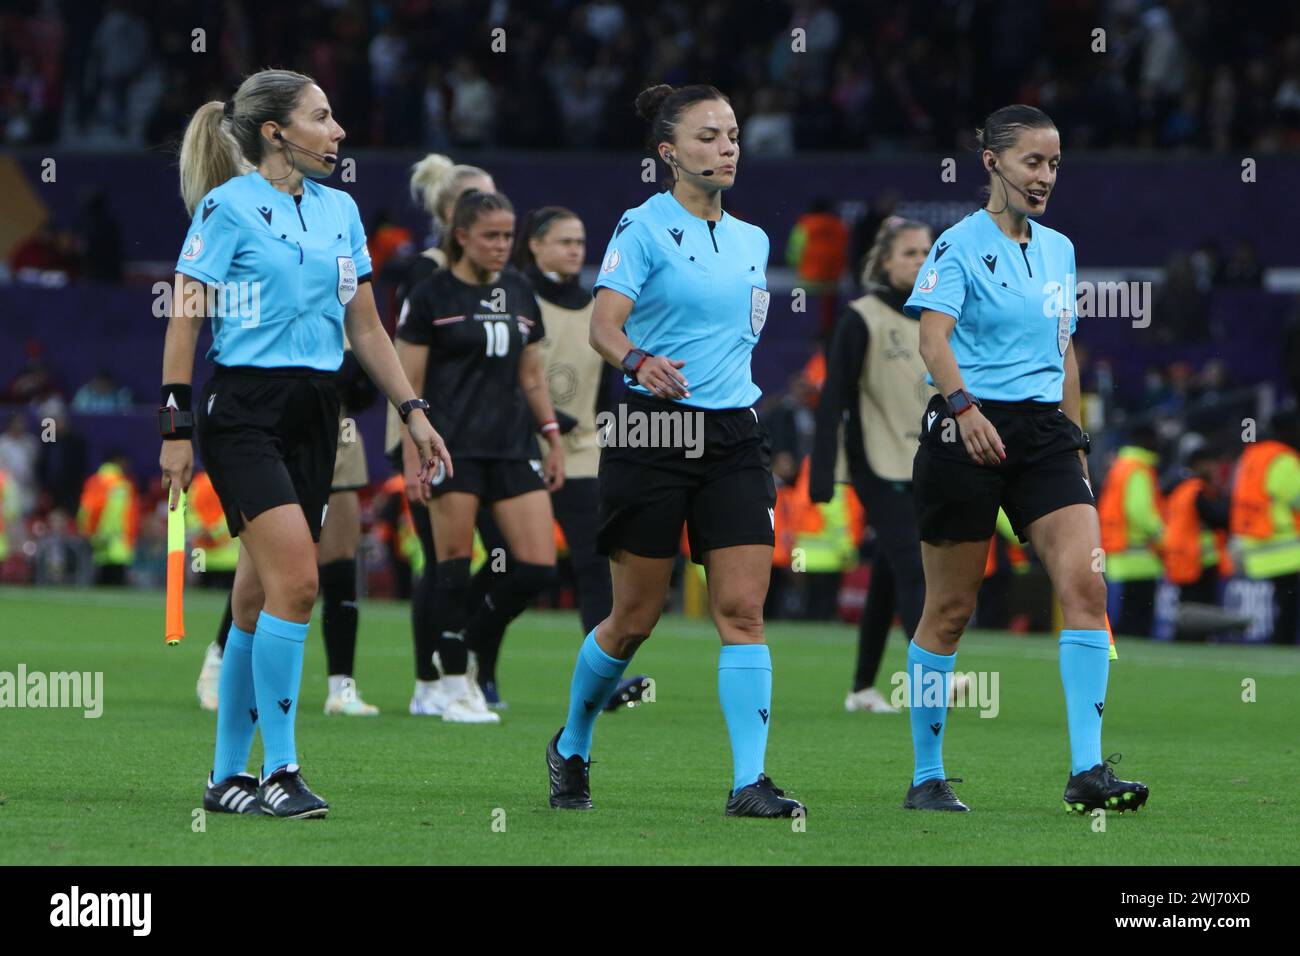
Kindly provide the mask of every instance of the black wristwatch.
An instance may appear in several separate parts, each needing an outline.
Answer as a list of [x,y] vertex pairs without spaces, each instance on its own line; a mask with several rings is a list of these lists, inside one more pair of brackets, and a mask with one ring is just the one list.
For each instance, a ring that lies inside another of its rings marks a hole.
[[1082,449],[1085,455],[1086,456],[1090,455],[1092,445],[1090,435],[1085,431],[1081,431],[1082,439]]
[[165,439],[187,439],[191,436],[194,423],[193,411],[183,411],[173,406],[165,406],[158,409],[160,436]]
[[398,407],[399,415],[404,425],[406,424],[410,412],[417,409],[427,411],[430,407],[428,402],[421,398],[415,398],[405,402]]
[[949,409],[954,418],[980,405],[979,401],[965,389],[961,388],[956,390],[947,397]]
[[635,382],[637,381],[637,374],[640,368],[648,358],[653,357],[652,354],[633,347],[622,360],[621,366],[625,376]]

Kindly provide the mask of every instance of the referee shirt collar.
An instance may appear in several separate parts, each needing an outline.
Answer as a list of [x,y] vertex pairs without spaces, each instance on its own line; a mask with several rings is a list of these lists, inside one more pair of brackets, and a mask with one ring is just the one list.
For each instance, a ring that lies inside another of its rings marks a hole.
[[680,203],[672,193],[670,189],[660,195],[666,197],[664,204],[667,215],[679,215],[700,222],[715,222],[719,228],[729,217],[723,209],[719,220],[710,220],[697,216]]
[[[994,233],[1004,241],[1019,250],[1021,243],[1013,240],[1005,234],[986,208],[982,208],[977,212],[985,222],[986,228]],[[1026,248],[1028,250],[1038,250],[1039,230],[1033,230],[1033,219],[1027,219],[1027,227],[1029,238]]]

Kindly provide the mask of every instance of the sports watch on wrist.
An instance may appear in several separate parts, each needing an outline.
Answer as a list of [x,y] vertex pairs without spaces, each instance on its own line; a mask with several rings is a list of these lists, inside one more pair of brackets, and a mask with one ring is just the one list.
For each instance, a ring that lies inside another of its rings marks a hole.
[[1081,431],[1082,439],[1082,450],[1086,456],[1090,455],[1092,445],[1089,433],[1085,431]]
[[163,406],[158,409],[160,436],[165,439],[176,439],[187,438],[191,436],[194,423],[193,411],[184,411],[172,406]]
[[948,406],[954,418],[980,405],[979,401],[964,388],[959,388],[947,396]]
[[652,354],[633,347],[622,360],[621,366],[625,375],[635,383],[639,369]]
[[417,409],[422,410],[428,410],[430,406],[428,402],[421,398],[415,398],[402,403],[398,408],[398,412],[403,424],[407,423],[410,412]]

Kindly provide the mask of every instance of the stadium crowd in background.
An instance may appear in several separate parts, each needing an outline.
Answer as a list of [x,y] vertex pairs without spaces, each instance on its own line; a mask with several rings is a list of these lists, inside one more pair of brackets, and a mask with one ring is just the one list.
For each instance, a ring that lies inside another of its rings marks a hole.
[[[205,12],[221,25],[203,35],[205,58],[194,58],[196,17],[188,5],[128,0],[15,0],[0,15],[0,142],[12,145],[63,142],[99,147],[152,145],[178,137],[191,108],[266,63],[296,64],[334,92],[336,112],[350,121],[350,146],[561,149],[634,148],[640,133],[625,107],[648,76],[676,85],[701,76],[734,91],[735,109],[746,121],[746,151],[756,155],[820,149],[937,150],[969,144],[969,118],[1000,102],[1022,102],[1047,109],[1072,149],[1192,148],[1210,150],[1300,150],[1300,22],[1295,8],[1255,0],[1228,4],[1202,0],[920,2],[799,0],[757,3],[615,0],[482,3],[477,0],[314,0],[282,7],[232,0]],[[503,28],[509,57],[465,39]],[[802,27],[809,57],[791,55],[790,32]],[[1078,39],[1105,30],[1106,57]]]

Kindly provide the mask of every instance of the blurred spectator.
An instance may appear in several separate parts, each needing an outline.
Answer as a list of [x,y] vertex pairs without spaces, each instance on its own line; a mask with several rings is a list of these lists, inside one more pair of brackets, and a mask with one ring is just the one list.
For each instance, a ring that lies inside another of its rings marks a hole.
[[37,473],[43,508],[61,509],[68,514],[74,514],[78,507],[82,483],[89,468],[85,441],[68,416],[64,402],[59,399],[51,399],[42,405],[38,413],[43,420],[49,420],[53,427],[53,440],[41,443],[37,464]]
[[83,413],[104,414],[127,410],[131,407],[133,399],[129,387],[115,384],[111,372],[102,368],[85,384],[75,393],[72,406],[75,411]]
[[1151,330],[1156,340],[1162,344],[1204,342],[1209,339],[1209,310],[1208,289],[1201,287],[1190,255],[1176,252],[1167,262],[1164,279],[1154,290],[1151,305]]
[[33,234],[16,244],[10,254],[9,265],[14,274],[28,273],[57,274],[70,278],[76,277],[76,259],[73,236],[63,230],[58,230],[48,218]]
[[129,99],[132,88],[150,63],[152,51],[148,24],[132,10],[131,5],[123,0],[111,0],[103,17],[95,28],[91,45],[91,60],[86,79],[87,88],[100,94],[100,102],[110,128],[122,137],[128,135]]
[[0,395],[0,402],[23,404],[42,401],[53,396],[58,396],[61,392],[44,360],[42,348],[38,340],[30,339],[26,344],[27,361],[25,367],[19,371]]
[[85,279],[106,282],[121,282],[123,274],[122,250],[119,225],[110,207],[107,191],[101,188],[93,188],[86,196],[82,207],[79,229],[83,244],[80,274]]
[[1242,239],[1237,241],[1229,258],[1224,264],[1221,275],[1221,284],[1225,286],[1257,288],[1262,288],[1262,270],[1254,242],[1248,239]]
[[25,416],[19,412],[10,416],[4,432],[0,434],[0,470],[4,471],[17,492],[19,512],[23,515],[30,513],[35,504],[37,493],[36,464],[39,447],[37,439],[28,429]]
[[479,147],[489,145],[495,119],[495,95],[491,86],[468,56],[460,56],[447,80],[452,92],[452,104],[450,122],[453,144],[462,147]]

